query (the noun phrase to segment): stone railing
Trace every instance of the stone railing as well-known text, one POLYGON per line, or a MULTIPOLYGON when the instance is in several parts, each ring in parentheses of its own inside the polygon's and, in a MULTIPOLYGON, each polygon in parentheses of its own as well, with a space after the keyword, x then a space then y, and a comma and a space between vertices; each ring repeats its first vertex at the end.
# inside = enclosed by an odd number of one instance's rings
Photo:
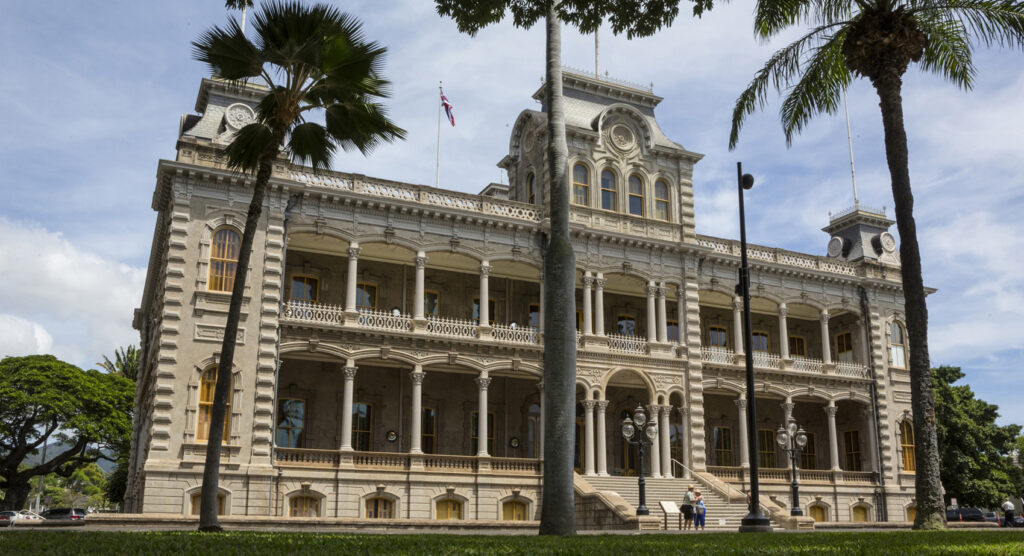
MULTIPOLYGON (((823 257, 818 257, 779 249, 747 244, 747 251, 748 259, 787 266, 849 276, 858 276, 858 265, 823 257)), ((698 245, 710 249, 716 253, 738 257, 741 256, 740 242, 706 236, 698 235, 697 240, 698 245)))
POLYGON ((395 314, 392 312, 373 310, 360 310, 357 323, 360 327, 378 330, 382 330, 402 332, 408 332, 412 330, 412 319, 409 315, 395 314))
POLYGON ((539 459, 529 458, 497 458, 491 461, 491 470, 510 473, 540 474, 541 468, 539 459))
POLYGON ((702 362, 706 362, 720 364, 733 364, 734 352, 726 348, 720 347, 706 347, 701 347, 701 358, 702 362))
MULTIPOLYGON (((799 481, 810 483, 833 483, 841 479, 844 483, 873 484, 875 480, 875 474, 871 472, 864 472, 821 470, 797 469, 799 481)), ((708 466, 707 470, 716 477, 727 482, 745 482, 750 471, 738 466, 708 466)), ((759 480, 770 482, 791 482, 791 468, 759 468, 759 480)))
POLYGON ((820 374, 822 373, 823 361, 818 359, 799 356, 793 358, 792 361, 791 370, 798 372, 802 372, 820 374))
POLYGON ((781 359, 780 355, 767 352, 755 351, 753 354, 753 363, 755 367, 765 368, 777 370, 781 368, 781 359))
POLYGON ((290 301, 285 304, 282 316, 282 320, 288 320, 326 325, 339 326, 343 324, 344 318, 344 308, 340 306, 324 305, 300 301, 290 301))
POLYGON ((835 371, 837 375, 861 378, 867 378, 868 374, 868 370, 867 366, 859 363, 847 362, 837 362, 835 365, 835 371))
POLYGON ((474 456, 438 455, 424 455, 424 468, 429 471, 476 471, 478 468, 478 459, 474 456))
POLYGON ((492 329, 492 338, 497 341, 506 343, 529 344, 533 345, 539 343, 538 329, 531 327, 521 327, 509 325, 501 325, 495 324, 492 329))
POLYGON ((617 334, 607 334, 609 351, 617 352, 621 352, 633 354, 647 354, 647 340, 643 338, 635 336, 629 336, 617 334))
POLYGON ((759 480, 766 481, 783 481, 790 482, 790 470, 786 468, 768 468, 759 468, 758 473, 759 480))
POLYGON ((707 466, 707 471, 717 477, 724 480, 731 481, 738 481, 742 480, 742 468, 737 466, 707 466))
POLYGON ((830 470, 821 470, 799 469, 798 472, 798 477, 801 482, 822 482, 831 483, 834 479, 834 472, 830 470))
POLYGON ((432 316, 427 318, 426 327, 426 332, 431 335, 440 336, 464 338, 476 338, 478 335, 478 328, 476 322, 469 320, 432 316))
POLYGON ((408 468, 409 462, 409 454, 403 453, 373 452, 353 452, 353 464, 355 468, 370 469, 390 469, 403 470, 408 468))
POLYGON ((300 168, 289 170, 282 176, 308 186, 347 191, 368 196, 417 203, 447 210, 457 210, 484 215, 504 217, 538 223, 543 215, 541 207, 525 203, 456 192, 419 185, 373 179, 337 172, 316 173, 300 168))
POLYGON ((336 467, 340 461, 340 452, 336 450, 323 450, 280 448, 275 448, 275 463, 282 465, 292 465, 304 467, 336 467))
POLYGON ((588 208, 579 206, 572 206, 569 217, 570 225, 583 227, 588 229, 599 230, 644 237, 669 242, 677 242, 681 240, 681 227, 677 224, 657 221, 641 217, 588 208))
POLYGON ((838 473, 840 474, 844 483, 873 484, 876 482, 876 473, 868 471, 839 471, 838 473))

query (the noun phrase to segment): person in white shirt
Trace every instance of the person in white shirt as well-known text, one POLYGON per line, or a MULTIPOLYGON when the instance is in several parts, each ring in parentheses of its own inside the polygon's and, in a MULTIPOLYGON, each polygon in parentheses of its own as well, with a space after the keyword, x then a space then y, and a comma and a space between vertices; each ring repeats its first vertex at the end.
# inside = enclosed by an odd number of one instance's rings
POLYGON ((1015 507, 1008 497, 1001 507, 1004 511, 1004 527, 1008 527, 1013 526, 1014 515, 1015 507))
POLYGON ((684 524, 683 529, 688 530, 693 523, 694 515, 694 504, 696 500, 694 485, 690 484, 687 491, 684 495, 681 506, 684 518, 684 524))

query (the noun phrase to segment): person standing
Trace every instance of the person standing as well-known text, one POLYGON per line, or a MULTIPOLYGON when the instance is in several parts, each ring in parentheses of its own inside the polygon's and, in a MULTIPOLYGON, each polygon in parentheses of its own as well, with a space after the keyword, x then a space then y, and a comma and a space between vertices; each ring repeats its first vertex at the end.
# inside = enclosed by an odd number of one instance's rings
POLYGON ((694 485, 690 484, 686 493, 684 493, 681 505, 684 520, 683 531, 689 530, 693 524, 694 516, 694 504, 696 500, 696 495, 694 491, 694 485))
POLYGON ((695 502, 694 531, 699 527, 702 532, 705 528, 706 518, 706 506, 702 495, 700 491, 695 491, 695 502))
POLYGON ((1005 502, 1001 506, 1004 511, 1004 520, 1003 527, 1012 527, 1014 524, 1014 515, 1015 507, 1013 503, 1011 502, 1009 497, 1007 497, 1005 502))

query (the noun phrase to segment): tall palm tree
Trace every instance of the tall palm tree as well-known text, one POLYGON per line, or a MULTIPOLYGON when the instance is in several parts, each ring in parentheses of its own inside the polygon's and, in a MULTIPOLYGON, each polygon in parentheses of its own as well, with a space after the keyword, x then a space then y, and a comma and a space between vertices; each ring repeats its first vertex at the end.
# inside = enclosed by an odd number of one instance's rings
MULTIPOLYGON (((263 4, 252 16, 254 41, 248 40, 235 20, 230 20, 226 28, 212 27, 192 43, 194 58, 207 64, 215 76, 241 84, 251 79, 261 79, 269 90, 256 108, 256 121, 240 129, 235 140, 224 150, 230 167, 256 175, 240 248, 221 353, 210 422, 208 447, 221 446, 226 406, 242 299, 251 251, 274 161, 284 149, 294 162, 308 164, 318 171, 325 170, 338 146, 366 154, 382 142, 405 138, 405 132, 387 118, 384 107, 375 100, 388 97, 388 83, 380 74, 386 48, 364 39, 359 21, 325 4, 307 6, 295 1, 276 1, 263 4), (324 124, 308 120, 311 116, 323 114, 324 124)), ((200 531, 220 531, 217 512, 220 449, 207 449, 201 494, 200 531)))
POLYGON ((920 62, 922 69, 936 74, 965 90, 972 88, 975 71, 971 55, 976 44, 1024 48, 1024 2, 1009 0, 758 0, 755 12, 755 33, 765 40, 794 25, 811 24, 815 28, 773 55, 737 100, 733 114, 730 149, 735 147, 744 118, 765 105, 768 88, 787 91, 780 113, 787 144, 816 114, 836 112, 845 87, 856 77, 868 77, 878 94, 884 130, 885 151, 891 178, 897 225, 901 240, 902 277, 909 339, 913 421, 916 444, 916 513, 915 529, 943 528, 945 522, 940 480, 934 408, 927 339, 927 313, 909 172, 907 138, 904 126, 901 91, 903 76, 911 62, 920 62))
POLYGON ((95 363, 110 373, 136 381, 137 379, 139 367, 139 350, 133 345, 129 345, 115 350, 115 358, 112 362, 107 356, 103 356, 103 361, 95 363))

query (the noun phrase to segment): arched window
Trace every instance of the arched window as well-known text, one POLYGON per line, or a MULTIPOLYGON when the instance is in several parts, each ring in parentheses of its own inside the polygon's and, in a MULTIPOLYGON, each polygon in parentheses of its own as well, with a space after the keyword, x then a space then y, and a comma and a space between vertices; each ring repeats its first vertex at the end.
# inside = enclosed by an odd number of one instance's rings
POLYGON ((509 521, 524 521, 528 518, 526 516, 527 508, 526 503, 521 501, 511 500, 502 504, 502 520, 509 521))
POLYGON ((910 419, 904 419, 900 425, 900 443, 902 454, 903 471, 910 473, 916 471, 916 456, 914 434, 913 426, 910 419))
MULTIPOLYGON (((217 366, 212 366, 203 371, 200 381, 198 408, 198 418, 196 432, 196 441, 205 442, 209 439, 210 423, 212 413, 214 394, 218 373, 217 366)), ((229 381, 229 391, 225 413, 224 428, 222 443, 227 443, 229 439, 231 410, 230 406, 231 398, 231 384, 229 381)))
POLYGON ((617 195, 617 187, 615 174, 612 170, 606 169, 601 172, 601 209, 615 211, 617 207, 616 199, 617 195))
POLYGON ((535 175, 532 173, 530 173, 527 178, 527 182, 526 201, 531 204, 535 203, 535 175))
POLYGON ((436 502, 436 520, 456 520, 463 519, 462 515, 463 505, 461 501, 454 499, 443 499, 436 502))
POLYGON ((811 518, 818 522, 823 522, 827 521, 827 512, 826 508, 822 505, 818 504, 814 504, 809 507, 809 513, 811 518))
POLYGON ((320 517, 320 500, 315 497, 306 495, 292 496, 289 503, 289 517, 320 517))
POLYGON ((589 206, 589 173, 586 167, 582 164, 576 164, 573 169, 573 203, 577 205, 589 206))
POLYGON ((868 508, 864 506, 855 506, 852 511, 852 522, 865 522, 869 521, 868 515, 868 508))
POLYGON ((232 228, 219 228, 214 234, 211 246, 208 290, 228 292, 232 291, 241 241, 241 236, 232 228))
POLYGON ((917 513, 916 506, 910 506, 906 508, 906 521, 912 522, 916 520, 916 515, 917 513))
POLYGON ((394 517, 394 504, 392 500, 384 497, 374 497, 366 500, 365 504, 366 518, 373 519, 390 519, 394 517))
MULTIPOLYGON (((197 491, 190 496, 190 515, 199 515, 201 506, 201 492, 197 491)), ((217 498, 217 515, 225 515, 225 502, 226 498, 223 493, 218 493, 217 498)))
POLYGON ((890 343, 892 366, 898 368, 907 368, 906 357, 906 335, 905 330, 902 324, 895 320, 891 322, 890 333, 890 343))
POLYGON ((654 198, 655 202, 654 209, 654 218, 667 221, 670 219, 669 204, 669 189, 667 183, 661 179, 655 182, 654 193, 654 198))
POLYGON ((637 175, 631 175, 628 181, 628 206, 629 214, 639 216, 644 216, 644 198, 643 183, 637 175))

